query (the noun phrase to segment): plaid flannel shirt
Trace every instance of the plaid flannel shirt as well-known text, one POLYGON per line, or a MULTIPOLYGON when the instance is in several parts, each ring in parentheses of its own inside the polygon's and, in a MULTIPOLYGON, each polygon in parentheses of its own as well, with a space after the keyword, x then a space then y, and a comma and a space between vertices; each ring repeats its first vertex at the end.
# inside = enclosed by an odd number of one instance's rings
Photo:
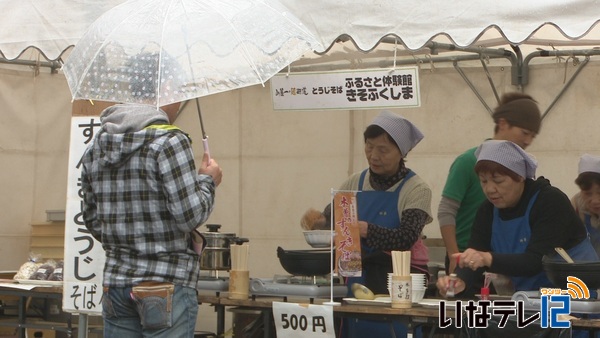
POLYGON ((206 221, 213 209, 215 185, 210 176, 197 174, 190 140, 187 135, 178 129, 170 130, 149 128, 135 132, 120 134, 111 134, 101 130, 86 151, 82 159, 81 185, 84 198, 83 217, 86 228, 101 242, 106 254, 106 261, 104 269, 104 286, 123 287, 135 285, 142 281, 171 282, 175 284, 195 288, 200 270, 198 256, 190 247, 190 232, 206 221))

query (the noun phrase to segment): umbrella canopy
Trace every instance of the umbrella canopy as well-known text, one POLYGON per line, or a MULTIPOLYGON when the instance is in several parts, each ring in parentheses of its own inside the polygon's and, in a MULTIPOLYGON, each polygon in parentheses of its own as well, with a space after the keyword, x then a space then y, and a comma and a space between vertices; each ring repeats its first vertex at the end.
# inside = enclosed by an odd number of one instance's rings
POLYGON ((159 106, 265 82, 272 76, 309 51, 318 48, 319 44, 310 32, 303 27, 302 23, 283 6, 275 0, 130 0, 108 11, 92 24, 73 49, 64 65, 63 70, 74 99, 91 99, 114 102, 134 102, 151 104, 159 106))

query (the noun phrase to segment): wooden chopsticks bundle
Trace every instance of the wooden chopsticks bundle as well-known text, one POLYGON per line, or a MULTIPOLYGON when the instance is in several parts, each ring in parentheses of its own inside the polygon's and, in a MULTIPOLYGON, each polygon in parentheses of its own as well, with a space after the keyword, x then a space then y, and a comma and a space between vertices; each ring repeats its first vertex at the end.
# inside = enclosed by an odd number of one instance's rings
POLYGON ((243 244, 239 245, 236 244, 230 245, 231 261, 231 270, 240 271, 248 271, 248 265, 247 265, 249 245, 246 243, 243 244))
POLYGON ((394 275, 406 276, 410 276, 410 271, 411 251, 391 251, 393 270, 394 275))

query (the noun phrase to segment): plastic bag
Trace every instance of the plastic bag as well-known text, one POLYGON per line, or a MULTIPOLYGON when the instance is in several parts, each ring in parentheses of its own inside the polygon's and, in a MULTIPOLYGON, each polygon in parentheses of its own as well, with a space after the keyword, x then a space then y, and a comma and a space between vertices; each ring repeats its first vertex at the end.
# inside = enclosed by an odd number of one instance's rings
POLYGON ((18 271, 12 279, 19 280, 26 280, 30 278, 37 270, 41 264, 39 261, 41 256, 38 254, 30 253, 29 259, 26 263, 22 264, 18 271))
POLYGON ((36 271, 29 279, 32 280, 48 280, 49 276, 53 273, 57 264, 54 260, 50 260, 46 262, 45 262, 38 267, 36 271))
POLYGON ((64 260, 63 262, 62 260, 58 262, 54 270, 50 275, 48 278, 48 280, 55 281, 63 281, 63 272, 64 260))

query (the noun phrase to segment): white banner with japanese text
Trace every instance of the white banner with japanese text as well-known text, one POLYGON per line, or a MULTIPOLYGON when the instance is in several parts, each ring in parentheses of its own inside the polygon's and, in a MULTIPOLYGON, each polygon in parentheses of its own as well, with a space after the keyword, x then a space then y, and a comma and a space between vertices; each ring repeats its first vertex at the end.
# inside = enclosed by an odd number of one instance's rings
POLYGON ((102 273, 105 260, 105 255, 100 243, 94 239, 84 225, 82 217, 82 202, 80 174, 81 174, 80 160, 85 150, 93 139, 100 126, 99 116, 74 116, 71 121, 70 148, 69 153, 67 198, 65 228, 65 239, 63 301, 63 310, 67 312, 93 314, 101 315, 102 311, 101 303, 102 293, 102 273))
POLYGON ((271 78, 271 93, 274 110, 321 110, 340 109, 345 110, 387 108, 412 108, 420 106, 418 67, 399 67, 392 70, 386 69, 328 72, 313 72, 285 74, 278 74, 271 78))

